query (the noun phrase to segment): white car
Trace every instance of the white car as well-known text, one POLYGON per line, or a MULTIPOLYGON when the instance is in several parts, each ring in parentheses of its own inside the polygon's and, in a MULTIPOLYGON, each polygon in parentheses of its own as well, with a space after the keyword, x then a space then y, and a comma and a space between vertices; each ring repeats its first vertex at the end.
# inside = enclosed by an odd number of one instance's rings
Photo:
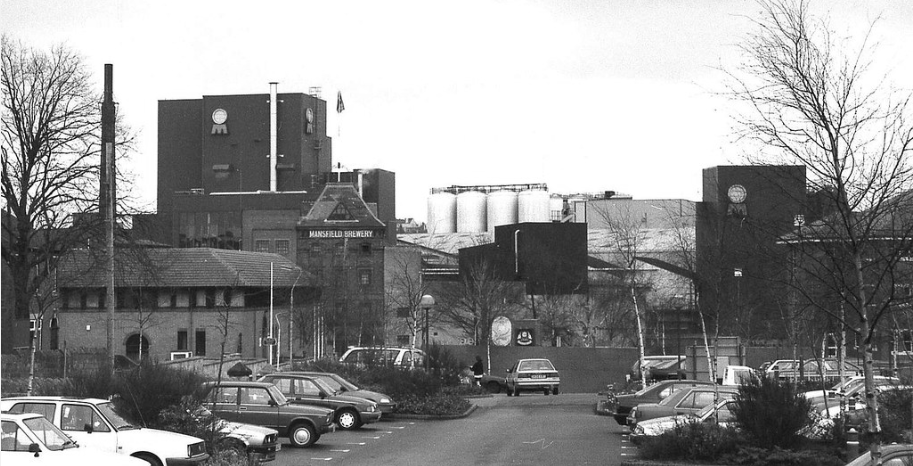
POLYGON ((690 423, 709 422, 716 422, 721 426, 727 426, 733 423, 734 417, 729 408, 735 400, 724 400, 714 405, 709 405, 694 414, 689 414, 661 417, 647 420, 637 423, 630 435, 630 438, 633 443, 638 444, 645 438, 658 436, 673 429, 677 426, 690 423))
POLYGON ((0 435, 0 446, 4 466, 35 465, 57 465, 61 466, 82 465, 105 466, 146 466, 145 462, 139 459, 84 447, 79 445, 44 417, 35 413, 21 414, 1 413, 0 418, 2 425, 2 435, 0 435))
POLYGON ((382 365, 391 364, 398 367, 422 367, 424 363, 425 353, 421 350, 402 347, 351 347, 340 357, 339 362, 344 363, 360 365, 382 365))
POLYGON ((133 426, 118 413, 113 403, 108 400, 89 398, 75 398, 48 396, 5 398, 0 401, 0 410, 12 413, 35 413, 43 416, 75 441, 82 446, 138 458, 153 466, 170 466, 178 464, 185 466, 201 464, 209 458, 204 441, 198 438, 177 433, 133 426))

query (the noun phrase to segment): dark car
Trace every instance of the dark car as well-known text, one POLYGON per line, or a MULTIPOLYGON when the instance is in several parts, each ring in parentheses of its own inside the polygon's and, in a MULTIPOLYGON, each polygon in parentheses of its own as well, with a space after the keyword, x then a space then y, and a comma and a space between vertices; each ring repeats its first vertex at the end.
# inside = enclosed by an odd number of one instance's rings
POLYGON ((901 466, 913 464, 913 445, 909 444, 892 444, 890 445, 876 445, 872 451, 866 451, 847 465, 850 466, 874 466, 878 465, 891 466, 901 466))
POLYGON ((372 391, 361 388, 335 373, 307 371, 295 371, 290 373, 318 377, 324 382, 339 393, 346 395, 367 399, 375 402, 382 413, 392 413, 396 407, 395 401, 389 396, 382 393, 372 391))
POLYGON ((312 445, 320 438, 321 434, 334 430, 334 410, 317 406, 293 404, 273 384, 264 382, 232 381, 223 381, 219 384, 210 382, 203 385, 203 395, 213 414, 229 421, 239 422, 267 427, 277 430, 280 436, 287 437, 293 447, 307 447, 312 445))
POLYGON ((735 399, 739 392, 738 387, 728 386, 715 387, 710 385, 679 390, 657 403, 642 403, 632 408, 627 418, 627 425, 633 429, 640 422, 661 417, 690 414, 694 414, 709 405, 713 404, 718 395, 718 401, 735 399))
POLYGON ((607 393, 607 399, 605 404, 605 408, 607 412, 612 414, 616 421, 620 425, 626 425, 626 418, 633 407, 643 403, 657 403, 677 391, 683 389, 703 385, 711 385, 710 381, 682 380, 665 380, 649 386, 635 393, 618 395, 611 391, 607 393))
POLYGON ((382 415, 376 403, 368 399, 340 394, 317 376, 312 376, 291 372, 265 374, 259 381, 275 384, 279 389, 291 402, 325 407, 333 409, 337 425, 344 430, 356 429, 365 424, 377 422, 382 415))

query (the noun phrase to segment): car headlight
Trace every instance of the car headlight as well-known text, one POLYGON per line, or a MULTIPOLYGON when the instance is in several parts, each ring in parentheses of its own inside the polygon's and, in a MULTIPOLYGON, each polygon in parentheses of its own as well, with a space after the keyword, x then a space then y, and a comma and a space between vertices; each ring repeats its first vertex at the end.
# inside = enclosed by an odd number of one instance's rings
POLYGON ((204 454, 206 450, 205 449, 205 442, 199 442, 197 443, 191 444, 187 446, 188 457, 192 457, 204 454))
POLYGON ((638 425, 634 428, 633 433, 635 435, 642 435, 645 433, 644 428, 640 425, 638 425))

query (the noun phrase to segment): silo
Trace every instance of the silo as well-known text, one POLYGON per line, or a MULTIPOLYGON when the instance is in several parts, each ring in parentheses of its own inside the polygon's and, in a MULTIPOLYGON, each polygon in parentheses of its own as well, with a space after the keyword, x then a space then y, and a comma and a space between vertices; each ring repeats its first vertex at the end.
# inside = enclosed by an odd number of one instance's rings
POLYGON ((487 227, 489 232, 493 234, 495 226, 512 224, 517 223, 518 196, 516 191, 496 191, 488 194, 487 207, 487 227))
POLYGON ((523 190, 518 195, 518 222, 522 223, 529 222, 549 222, 549 192, 542 190, 523 190))
POLYGON ((482 233, 486 231, 487 209, 487 201, 485 193, 477 191, 466 191, 457 195, 457 232, 464 233, 482 233))
POLYGON ((428 200, 428 223, 427 228, 429 233, 434 234, 443 234, 456 232, 456 220, 457 216, 456 207, 456 195, 448 192, 440 192, 436 193, 432 193, 428 200))
POLYGON ((549 200, 549 215, 550 220, 555 221, 559 221, 563 218, 564 204, 564 200, 561 196, 552 195, 549 200))

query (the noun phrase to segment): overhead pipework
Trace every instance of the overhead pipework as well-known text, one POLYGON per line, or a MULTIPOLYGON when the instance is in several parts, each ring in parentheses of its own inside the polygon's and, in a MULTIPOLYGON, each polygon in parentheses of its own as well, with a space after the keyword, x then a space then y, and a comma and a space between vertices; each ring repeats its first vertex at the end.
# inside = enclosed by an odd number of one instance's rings
POLYGON ((278 156, 277 151, 278 139, 277 109, 278 105, 277 96, 277 82, 270 82, 270 152, 269 156, 270 162, 270 191, 277 192, 277 162, 278 156))

